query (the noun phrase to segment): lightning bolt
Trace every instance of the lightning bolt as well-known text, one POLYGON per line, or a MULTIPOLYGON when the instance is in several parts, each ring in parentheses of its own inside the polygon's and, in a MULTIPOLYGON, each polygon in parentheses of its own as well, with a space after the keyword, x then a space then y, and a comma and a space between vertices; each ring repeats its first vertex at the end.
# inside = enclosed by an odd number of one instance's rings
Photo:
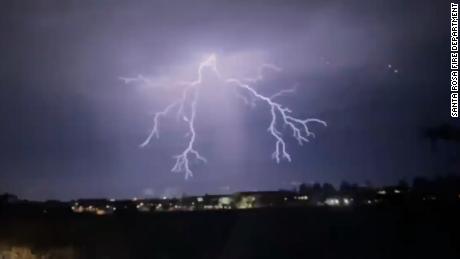
MULTIPOLYGON (((193 81, 178 82, 177 84, 183 86, 182 94, 179 98, 168 105, 162 110, 155 113, 153 117, 153 125, 149 134, 140 147, 145 147, 150 143, 153 137, 159 138, 159 133, 160 119, 169 114, 172 110, 176 109, 176 115, 179 119, 181 116, 188 126, 188 142, 183 152, 175 156, 176 161, 171 171, 174 172, 185 172, 185 179, 194 176, 190 167, 190 162, 193 158, 206 164, 206 158, 199 153, 195 147, 196 136, 195 123, 197 102, 199 102, 200 88, 203 82, 203 72, 206 68, 212 70, 220 80, 245 92, 254 100, 258 100, 268 105, 269 111, 271 115, 271 120, 267 130, 272 135, 275 140, 275 149, 271 156, 278 164, 283 159, 292 162, 291 155, 287 152, 286 143, 281 132, 278 130, 282 126, 287 126, 292 132, 292 137, 297 140, 299 145, 309 142, 309 138, 314 138, 315 134, 311 132, 308 125, 311 123, 318 123, 324 126, 328 126, 326 122, 322 120, 314 118, 301 119, 292 115, 292 110, 275 101, 274 99, 283 95, 295 92, 296 88, 290 89, 284 89, 270 96, 265 96, 256 91, 256 89, 250 85, 263 80, 263 71, 267 69, 279 72, 283 70, 275 65, 267 64, 263 64, 258 70, 257 75, 253 78, 238 79, 236 78, 224 78, 217 68, 217 56, 213 54, 199 64, 197 71, 197 79, 193 81)), ((144 76, 138 75, 137 77, 131 78, 124 77, 120 79, 128 84, 133 83, 141 83, 148 84, 152 81, 144 76)), ((240 95, 238 97, 243 98, 249 105, 249 101, 240 95)))

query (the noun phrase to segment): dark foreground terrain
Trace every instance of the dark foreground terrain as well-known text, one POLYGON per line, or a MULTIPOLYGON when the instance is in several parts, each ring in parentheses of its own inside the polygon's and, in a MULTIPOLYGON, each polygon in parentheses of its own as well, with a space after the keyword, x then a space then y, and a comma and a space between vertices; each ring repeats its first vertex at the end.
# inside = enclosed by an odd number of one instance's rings
POLYGON ((460 258, 460 204, 426 204, 422 206, 342 208, 295 208, 248 210, 185 212, 146 214, 135 213, 122 215, 102 216, 65 214, 15 215, 8 213, 0 213, 0 258, 255 258, 425 258, 460 258))

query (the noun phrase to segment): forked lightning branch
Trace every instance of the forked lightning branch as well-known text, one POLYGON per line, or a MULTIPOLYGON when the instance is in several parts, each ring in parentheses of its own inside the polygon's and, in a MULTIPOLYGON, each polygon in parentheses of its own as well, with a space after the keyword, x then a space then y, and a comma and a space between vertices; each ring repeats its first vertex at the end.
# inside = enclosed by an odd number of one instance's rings
MULTIPOLYGON (((299 118, 293 115, 293 111, 275 100, 277 97, 295 91, 291 89, 284 89, 269 96, 262 95, 251 85, 256 82, 264 80, 261 72, 256 77, 242 79, 223 76, 218 69, 217 64, 217 57, 213 54, 199 64, 197 70, 197 76, 196 80, 187 82, 178 82, 175 84, 183 87, 180 95, 162 110, 155 113, 153 117, 153 124, 150 133, 141 145, 143 147, 149 144, 154 137, 159 138, 160 121, 163 117, 175 112, 177 116, 182 117, 187 125, 188 131, 188 141, 186 141, 184 151, 174 156, 175 163, 171 171, 176 172, 183 172, 186 179, 193 175, 191 168, 191 160, 200 161, 206 163, 206 158, 196 149, 196 139, 198 138, 195 124, 197 115, 197 106, 199 102, 201 87, 203 83, 203 73, 206 69, 212 71, 224 85, 231 87, 235 87, 247 93, 253 100, 261 102, 265 104, 267 108, 267 112, 271 115, 271 119, 267 124, 267 132, 273 137, 274 143, 274 150, 271 157, 278 163, 283 159, 291 163, 291 156, 287 149, 287 144, 281 130, 285 128, 291 132, 291 137, 295 139, 299 145, 309 142, 311 138, 316 137, 314 133, 310 131, 309 124, 315 123, 327 126, 326 122, 322 120, 314 118, 299 118)), ((120 78, 126 83, 136 83, 149 84, 150 80, 142 75, 134 78, 120 78)), ((276 71, 281 71, 277 66, 264 64, 268 67, 276 71)))

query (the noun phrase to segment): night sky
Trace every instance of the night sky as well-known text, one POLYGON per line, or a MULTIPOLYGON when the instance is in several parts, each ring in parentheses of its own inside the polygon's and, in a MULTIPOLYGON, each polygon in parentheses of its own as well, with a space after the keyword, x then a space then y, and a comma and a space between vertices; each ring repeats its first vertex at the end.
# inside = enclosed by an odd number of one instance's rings
POLYGON ((298 0, 176 1, 0 1, 0 192, 10 192, 29 199, 67 199, 89 197, 113 198, 232 192, 244 190, 290 189, 300 182, 369 182, 375 185, 395 183, 400 179, 459 172, 460 164, 454 143, 442 142, 434 149, 423 135, 423 129, 444 123, 459 124, 459 120, 450 119, 449 28, 450 6, 447 1, 302 1, 298 0), (172 115, 161 122, 160 137, 145 148, 138 148, 152 127, 152 115, 173 100, 177 89, 125 83, 119 77, 144 75, 163 83, 169 80, 193 80, 199 63, 209 53, 216 53, 218 66, 228 75, 242 77, 256 74, 258 64, 271 63, 283 68, 282 72, 264 71, 264 79, 253 87, 267 95, 297 85, 297 93, 280 97, 278 101, 292 109, 295 116, 320 118, 328 122, 329 127, 311 126, 317 137, 301 147, 286 133, 286 139, 293 161, 277 164, 271 157, 275 142, 267 131, 270 115, 266 105, 258 103, 252 109, 233 95, 209 73, 205 74, 204 90, 197 116, 197 148, 208 160, 208 164, 192 163, 194 178, 185 181, 183 174, 170 172, 174 162, 173 156, 181 152, 186 144, 184 125, 172 115))

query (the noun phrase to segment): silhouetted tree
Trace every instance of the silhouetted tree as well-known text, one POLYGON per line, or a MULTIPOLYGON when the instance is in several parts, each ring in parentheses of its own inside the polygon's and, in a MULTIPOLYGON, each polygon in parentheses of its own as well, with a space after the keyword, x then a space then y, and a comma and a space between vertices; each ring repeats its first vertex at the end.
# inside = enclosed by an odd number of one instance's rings
POLYGON ((313 184, 313 192, 318 193, 320 193, 322 190, 321 185, 320 183, 317 183, 313 184))
POLYGON ((304 183, 303 183, 299 185, 299 190, 297 191, 301 194, 311 194, 311 193, 313 190, 312 186, 304 183))
POLYGON ((428 191, 430 185, 429 180, 425 179, 427 178, 419 177, 415 177, 417 178, 414 178, 412 186, 413 186, 414 190, 424 192, 428 191))
POLYGON ((352 186, 349 182, 345 181, 342 181, 339 188, 340 192, 346 194, 350 193, 352 190, 352 186))
POLYGON ((328 183, 324 183, 322 187, 322 189, 323 195, 327 196, 331 196, 336 194, 337 193, 335 188, 332 184, 328 183))
POLYGON ((399 188, 403 190, 407 190, 409 189, 409 185, 407 181, 403 179, 401 179, 400 181, 399 179, 398 186, 397 184, 398 188, 399 188))

